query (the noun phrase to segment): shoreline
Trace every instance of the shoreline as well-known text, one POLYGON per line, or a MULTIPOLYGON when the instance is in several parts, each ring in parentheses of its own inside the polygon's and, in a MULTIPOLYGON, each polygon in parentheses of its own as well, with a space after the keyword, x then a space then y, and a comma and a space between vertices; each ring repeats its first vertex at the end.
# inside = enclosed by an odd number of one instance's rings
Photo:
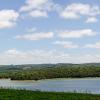
POLYGON ((81 78, 75 77, 77 78, 51 78, 47 79, 49 78, 45 79, 33 80, 34 79, 24 80, 26 79, 22 80, 24 79, 18 80, 20 79, 16 80, 18 79, 13 79, 13 80, 10 78, 0 78, 0 80, 5 80, 18 81, 35 81, 48 80, 58 80, 62 79, 60 80, 65 79, 71 80, 70 79, 72 80, 79 79, 79 80, 84 79, 100 79, 100 77, 85 77, 81 78))
MULTIPOLYGON (((72 79, 74 80, 75 79, 80 79, 78 80, 83 79, 100 79, 100 77, 87 77, 79 78, 75 77, 77 78, 49 78, 45 79, 33 80, 34 81, 48 80, 56 80, 54 79, 58 80, 63 79, 69 79, 67 80, 72 79)), ((9 78, 11 81, 32 81, 30 79, 28 80, 13 80, 9 78)))

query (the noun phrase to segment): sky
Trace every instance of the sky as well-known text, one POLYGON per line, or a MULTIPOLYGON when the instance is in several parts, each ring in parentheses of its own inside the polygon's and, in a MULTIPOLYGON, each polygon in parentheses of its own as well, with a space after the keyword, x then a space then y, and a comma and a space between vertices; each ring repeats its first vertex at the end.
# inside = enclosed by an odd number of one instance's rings
POLYGON ((93 63, 100 62, 100 0, 0 0, 0 65, 13 64, 31 64, 52 63, 88 63, 92 62, 93 63))

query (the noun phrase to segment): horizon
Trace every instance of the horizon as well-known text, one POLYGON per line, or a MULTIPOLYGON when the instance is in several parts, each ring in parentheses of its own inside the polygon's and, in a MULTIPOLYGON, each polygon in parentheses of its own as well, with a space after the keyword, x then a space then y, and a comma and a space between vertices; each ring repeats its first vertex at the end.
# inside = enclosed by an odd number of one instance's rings
POLYGON ((100 62, 95 63, 97 62, 91 62, 89 63, 37 63, 31 64, 33 63, 27 64, 29 63, 25 64, 10 64, 0 65, 0 67, 5 66, 11 66, 24 65, 51 65, 64 64, 71 64, 75 65, 73 64, 79 65, 84 64, 82 65, 87 64, 100 64, 100 62))
POLYGON ((96 63, 100 63, 100 27, 99 29, 100 23, 100 1, 96 0, 64 0, 14 0, 8 0, 10 1, 4 0, 0 0, 0 53, 0 65, 8 65, 37 64, 49 64, 65 63, 80 64, 96 62, 96 63))

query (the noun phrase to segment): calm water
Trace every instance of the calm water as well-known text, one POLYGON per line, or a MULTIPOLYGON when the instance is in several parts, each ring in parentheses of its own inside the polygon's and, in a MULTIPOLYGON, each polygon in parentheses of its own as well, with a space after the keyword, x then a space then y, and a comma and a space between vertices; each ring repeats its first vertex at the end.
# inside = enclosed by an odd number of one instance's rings
POLYGON ((49 91, 65 92, 75 92, 73 91, 82 92, 86 92, 100 94, 100 78, 91 78, 85 79, 86 78, 82 79, 50 79, 46 80, 32 81, 12 81, 9 79, 1 79, 0 82, 0 87, 9 88, 21 89, 34 90, 49 91))

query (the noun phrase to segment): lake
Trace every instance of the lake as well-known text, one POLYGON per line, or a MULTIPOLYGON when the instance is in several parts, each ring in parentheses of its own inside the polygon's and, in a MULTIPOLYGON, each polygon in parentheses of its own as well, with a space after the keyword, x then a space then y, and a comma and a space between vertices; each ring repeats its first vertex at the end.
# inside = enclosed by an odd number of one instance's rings
POLYGON ((85 93, 87 92, 89 93, 100 94, 100 78, 89 78, 73 79, 67 79, 64 78, 60 79, 52 79, 40 80, 36 81, 32 80, 28 81, 13 81, 9 79, 0 79, 0 87, 9 88, 21 89, 32 90, 48 91, 63 92, 76 92, 74 91, 79 92, 85 93))

